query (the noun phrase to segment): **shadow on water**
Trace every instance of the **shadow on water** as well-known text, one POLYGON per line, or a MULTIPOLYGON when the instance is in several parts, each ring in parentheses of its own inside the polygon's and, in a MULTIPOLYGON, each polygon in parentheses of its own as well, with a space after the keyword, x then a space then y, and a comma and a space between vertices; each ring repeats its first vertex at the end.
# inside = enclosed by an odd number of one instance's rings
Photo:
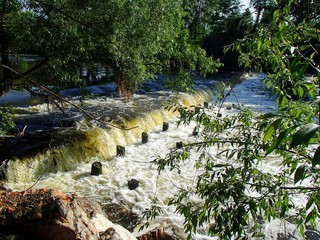
POLYGON ((306 230, 305 235, 305 236, 307 240, 319 240, 320 238, 320 231, 313 229, 308 229, 310 230, 306 230))
MULTIPOLYGON (((305 231, 305 239, 308 240, 320 240, 320 231, 319 231, 315 229, 309 229, 305 231)), ((291 234, 287 234, 279 233, 278 232, 276 240, 277 239, 278 240, 287 240, 296 239, 291 234)))
POLYGON ((125 228, 130 231, 133 231, 135 227, 139 222, 139 216, 126 207, 119 204, 113 203, 107 203, 107 204, 103 206, 103 209, 107 215, 109 220, 124 227, 125 228))

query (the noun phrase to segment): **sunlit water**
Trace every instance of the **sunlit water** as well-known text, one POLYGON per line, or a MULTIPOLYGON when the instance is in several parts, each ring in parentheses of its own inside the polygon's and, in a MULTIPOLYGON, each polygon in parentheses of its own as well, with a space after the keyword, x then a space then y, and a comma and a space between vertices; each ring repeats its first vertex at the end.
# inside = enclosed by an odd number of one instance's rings
MULTIPOLYGON (((195 125, 176 127, 177 118, 172 118, 170 124, 168 131, 162 131, 162 125, 155 126, 154 130, 149 133, 149 141, 145 145, 139 142, 126 148, 125 157, 114 157, 111 161, 106 161, 98 157, 93 158, 90 163, 84 164, 78 164, 72 171, 47 174, 42 176, 40 180, 36 182, 34 188, 40 188, 45 187, 68 192, 75 192, 80 196, 84 196, 98 200, 103 205, 109 203, 113 203, 122 205, 131 210, 140 217, 145 209, 150 207, 151 201, 156 195, 159 199, 160 203, 165 211, 161 217, 155 219, 151 224, 150 228, 156 227, 164 223, 174 226, 175 234, 181 239, 186 239, 182 229, 184 219, 175 213, 175 208, 165 206, 172 194, 177 191, 177 187, 193 184, 196 173, 193 167, 195 163, 192 161, 184 166, 180 175, 175 171, 164 171, 159 177, 157 171, 156 166, 152 166, 150 162, 157 156, 163 157, 168 153, 170 149, 175 147, 177 142, 181 141, 186 142, 191 142, 195 140, 192 134, 195 125), (103 174, 96 176, 90 175, 91 167, 91 163, 96 161, 101 161, 103 165, 103 174), (128 185, 128 180, 133 179, 139 180, 140 184, 138 188, 134 190, 129 190, 128 185)), ((224 115, 232 114, 236 112, 239 104, 247 106, 258 112, 264 111, 265 112, 276 111, 275 99, 270 97, 262 86, 262 80, 264 75, 247 76, 246 80, 237 85, 227 98, 220 112, 224 115)), ((290 230, 292 233, 296 227, 276 221, 267 224, 265 229, 266 239, 276 239, 278 234, 290 230)), ((17 190, 24 190, 34 185, 34 182, 25 182, 15 183, 7 182, 6 185, 11 188, 17 190)), ((194 235, 194 239, 216 239, 205 236, 205 231, 201 228, 198 234, 194 235)), ((276 171, 277 166, 275 163, 268 166, 269 171, 276 171)), ((138 226, 134 230, 134 235, 139 235, 138 226)), ((218 108, 213 108, 207 111, 215 112, 218 108)), ((294 237, 299 238, 298 233, 294 237)), ((194 160, 197 157, 195 152, 194 160)))

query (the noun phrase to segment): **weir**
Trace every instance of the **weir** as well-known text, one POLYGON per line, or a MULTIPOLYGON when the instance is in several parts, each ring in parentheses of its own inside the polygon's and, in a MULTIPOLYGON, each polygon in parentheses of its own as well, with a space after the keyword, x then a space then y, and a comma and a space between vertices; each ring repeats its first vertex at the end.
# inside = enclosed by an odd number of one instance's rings
POLYGON ((141 143, 141 137, 143 132, 151 132, 158 126, 166 122, 174 121, 179 117, 178 112, 171 110, 169 111, 165 109, 165 105, 169 103, 175 103, 183 107, 190 108, 197 106, 203 106, 204 102, 210 102, 225 90, 223 82, 214 82, 210 88, 197 89, 192 93, 181 93, 175 94, 163 91, 144 95, 135 95, 131 102, 116 101, 108 98, 85 100, 82 107, 98 118, 106 120, 111 125, 116 127, 105 126, 82 118, 77 124, 76 128, 76 134, 69 133, 75 130, 74 128, 65 130, 59 138, 57 146, 49 147, 33 156, 25 157, 24 156, 11 158, 5 161, 5 176, 8 182, 23 183, 35 181, 45 174, 71 170, 81 163, 89 163, 94 161, 97 157, 103 161, 107 161, 111 159, 116 155, 117 145, 126 146, 137 143, 141 143), (66 134, 66 139, 63 134, 66 134))
MULTIPOLYGON (((201 175, 202 171, 198 166, 198 151, 192 153, 189 161, 181 162, 180 171, 164 171, 159 176, 156 164, 152 166, 151 161, 158 157, 163 158, 173 149, 202 139, 192 134, 197 124, 193 122, 186 126, 182 124, 176 126, 172 123, 180 116, 172 116, 169 129, 162 132, 163 117, 160 109, 151 99, 170 101, 169 94, 159 93, 157 98, 155 93, 150 96, 135 96, 133 101, 125 103, 110 99, 106 101, 99 101, 100 110, 96 108, 95 100, 86 101, 85 105, 90 105, 101 117, 110 107, 123 117, 110 122, 124 126, 126 122, 132 122, 132 126, 148 123, 150 128, 148 143, 142 144, 139 133, 135 143, 126 147, 125 157, 113 156, 108 160, 97 155, 97 151, 91 150, 92 157, 88 157, 87 163, 77 162, 70 152, 70 147, 64 154, 61 146, 56 148, 65 159, 65 163, 60 162, 58 166, 74 161, 70 171, 59 171, 47 174, 37 181, 27 182, 23 180, 23 176, 27 179, 27 164, 21 166, 21 172, 14 173, 19 174, 20 182, 5 182, 5 186, 11 189, 22 191, 29 189, 47 188, 62 191, 68 193, 75 193, 79 196, 95 199, 104 209, 112 221, 120 224, 131 231, 136 237, 141 235, 140 228, 144 221, 140 222, 140 217, 150 206, 156 196, 163 213, 150 222, 150 229, 165 225, 172 226, 172 231, 176 239, 187 239, 183 226, 185 219, 177 212, 175 207, 167 205, 174 194, 181 190, 194 187, 196 177, 201 175), (91 171, 93 162, 101 162, 103 172, 99 175, 92 175, 91 171), (128 183, 133 179, 137 180, 140 186, 132 191, 128 183), (130 119, 134 112, 139 117, 130 119), (131 111, 125 110, 125 106, 130 107, 131 111), (67 160, 67 155, 71 156, 71 160, 67 160), (112 105, 112 100, 116 102, 115 106, 112 105), (138 103, 137 99, 143 100, 138 103)), ((216 116, 218 110, 224 117, 238 112, 237 106, 243 104, 257 113, 277 112, 277 106, 274 99, 264 92, 263 80, 265 75, 258 74, 246 77, 243 82, 236 85, 232 92, 224 103, 215 108, 200 109, 200 115, 202 111, 216 116)), ((296 225, 276 219, 270 222, 266 222, 261 231, 268 239, 272 239, 276 236, 287 234, 296 239, 302 239, 296 229, 296 225)), ((78 130, 75 134, 80 138, 78 132, 85 133, 90 132, 95 139, 97 132, 101 139, 105 139, 105 134, 113 140, 109 134, 110 129, 102 129, 102 125, 94 124, 92 128, 86 120, 78 122, 78 130)), ((279 173, 279 156, 273 156, 261 165, 263 169, 273 175, 279 173)), ((205 239, 217 239, 206 235, 209 226, 202 226, 192 239, 196 240, 205 239)), ((219 163, 225 163, 224 157, 218 153, 215 145, 207 151, 219 163)), ((219 92, 206 91, 212 97, 208 101, 211 107, 215 102, 215 97, 219 92)), ((83 151, 83 145, 74 148, 75 154, 81 155, 77 151, 87 152, 90 150, 83 151)), ((305 201, 305 196, 297 196, 296 201, 301 202, 305 201)), ((92 146, 97 146, 99 141, 92 140, 92 146)), ((179 101, 184 102, 187 97, 182 96, 179 101)), ((199 109, 204 105, 200 97, 199 109)), ((100 143, 101 147, 106 152, 104 143, 100 143)), ((120 137, 125 138, 128 136, 124 133, 120 137)), ((41 154, 42 159, 46 158, 45 154, 41 154)), ((200 202, 198 198, 194 198, 195 202, 200 202)), ((76 141, 69 140, 71 145, 76 141)), ((79 161, 85 159, 80 156, 79 161)))

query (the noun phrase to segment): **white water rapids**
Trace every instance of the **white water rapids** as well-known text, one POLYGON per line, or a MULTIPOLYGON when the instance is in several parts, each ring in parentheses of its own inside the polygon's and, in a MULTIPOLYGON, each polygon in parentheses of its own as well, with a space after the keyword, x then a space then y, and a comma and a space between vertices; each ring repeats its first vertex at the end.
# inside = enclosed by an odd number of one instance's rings
MULTIPOLYGON (((75 166, 73 170, 66 172, 61 171, 44 175, 36 184, 33 188, 40 188, 44 187, 59 190, 66 192, 76 192, 78 195, 96 199, 102 204, 109 203, 122 204, 139 216, 141 216, 144 210, 150 207, 151 199, 156 195, 163 204, 164 213, 153 221, 149 229, 151 229, 165 223, 174 226, 175 235, 180 239, 185 239, 186 235, 182 231, 184 218, 176 214, 174 207, 166 207, 165 204, 175 191, 177 191, 177 186, 185 186, 192 183, 195 175, 194 162, 191 162, 185 166, 180 174, 175 171, 167 171, 158 176, 156 167, 151 165, 150 162, 156 156, 164 156, 168 153, 170 149, 176 147, 176 142, 183 141, 183 142, 194 141, 194 137, 192 134, 195 125, 176 127, 175 123, 178 119, 174 118, 170 122, 169 131, 162 131, 162 125, 157 125, 149 135, 149 141, 145 144, 137 143, 126 147, 125 157, 115 157, 111 160, 107 161, 98 157, 93 158, 90 163, 80 163, 75 166), (96 176, 90 175, 91 167, 91 163, 96 161, 101 161, 103 166, 103 174, 96 176), (136 179, 140 182, 140 186, 134 190, 129 190, 128 185, 128 180, 132 179, 136 179)), ((242 82, 236 86, 226 100, 220 111, 224 116, 236 112, 239 103, 249 107, 258 112, 268 112, 276 111, 275 99, 271 98, 262 86, 262 80, 265 75, 256 74, 258 75, 249 76, 242 82)), ((278 236, 285 236, 287 231, 291 234, 292 239, 301 239, 298 232, 295 227, 289 223, 283 223, 277 220, 266 224, 262 231, 265 235, 265 239, 279 239, 278 236)), ((10 188, 16 190, 23 190, 28 188, 34 184, 34 182, 6 182, 5 185, 10 188)), ((194 239, 217 239, 211 237, 205 236, 203 229, 199 229, 199 233, 194 236, 194 239)), ((276 162, 271 162, 268 168, 271 171, 276 171, 277 167, 276 162)), ((139 225, 134 230, 134 234, 141 235, 138 231, 139 225)), ((211 109, 210 111, 217 111, 217 109, 211 109)))

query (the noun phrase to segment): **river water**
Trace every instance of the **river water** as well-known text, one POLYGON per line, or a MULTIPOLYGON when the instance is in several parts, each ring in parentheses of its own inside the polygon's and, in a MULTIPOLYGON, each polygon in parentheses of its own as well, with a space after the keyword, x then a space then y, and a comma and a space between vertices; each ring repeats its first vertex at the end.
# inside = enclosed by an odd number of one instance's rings
MULTIPOLYGON (((157 156, 164 157, 171 149, 175 147, 177 142, 191 142, 195 140, 192 132, 195 126, 192 122, 189 126, 176 126, 177 116, 171 115, 166 120, 170 123, 168 131, 162 131, 162 124, 153 124, 149 134, 148 143, 143 144, 139 141, 127 145, 124 157, 115 156, 108 160, 99 156, 92 157, 88 163, 77 163, 70 171, 60 171, 44 174, 37 182, 28 180, 24 181, 22 177, 17 181, 7 181, 4 185, 15 190, 23 190, 31 187, 36 188, 46 187, 67 192, 75 192, 79 195, 95 199, 108 209, 126 212, 129 218, 124 221, 127 227, 131 229, 135 235, 141 235, 138 231, 139 225, 134 228, 134 224, 129 224, 137 222, 137 218, 142 215, 143 211, 149 208, 153 198, 157 196, 164 210, 162 215, 151 222, 150 229, 166 224, 173 226, 174 234, 180 239, 185 239, 186 235, 182 232, 183 217, 175 213, 175 208, 165 206, 170 197, 177 191, 177 187, 192 184, 195 174, 194 166, 195 162, 190 162, 184 166, 181 173, 166 171, 159 176, 156 167, 149 163, 157 156), (100 176, 91 176, 91 164, 96 161, 102 162, 103 172, 100 176), (128 182, 131 178, 139 181, 139 187, 134 190, 128 189, 128 182)), ((241 104, 251 108, 256 112, 272 112, 276 111, 275 99, 270 97, 262 85, 263 74, 257 74, 247 77, 235 87, 226 100, 220 111, 223 115, 234 114, 241 104)), ((293 239, 300 239, 299 235, 295 230, 295 226, 275 220, 266 224, 262 231, 268 239, 278 239, 289 231, 293 239)), ((205 235, 205 229, 199 229, 198 233, 194 235, 194 239, 216 239, 205 235)), ((271 172, 277 170, 277 165, 271 162, 268 168, 271 172)), ((205 111, 215 112, 218 108, 211 108, 205 111)), ((215 103, 211 101, 211 106, 215 103)))

